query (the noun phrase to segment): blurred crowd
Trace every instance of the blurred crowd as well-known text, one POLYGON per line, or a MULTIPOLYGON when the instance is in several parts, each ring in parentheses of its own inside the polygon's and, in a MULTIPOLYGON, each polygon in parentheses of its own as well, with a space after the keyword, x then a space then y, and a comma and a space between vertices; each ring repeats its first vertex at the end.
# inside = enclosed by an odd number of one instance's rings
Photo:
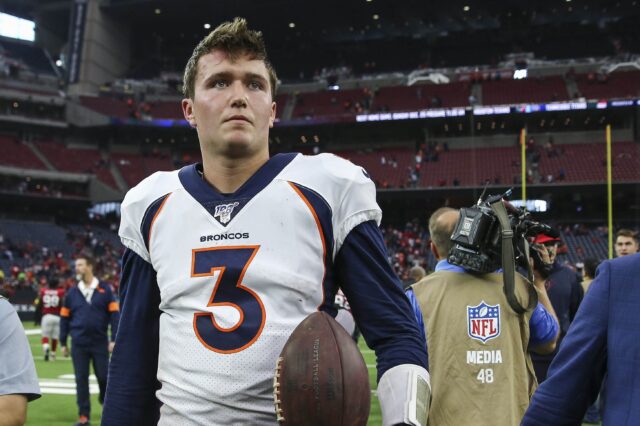
MULTIPOLYGON (((62 288, 68 288, 76 284, 73 267, 75 258, 84 253, 91 253, 96 259, 97 265, 96 269, 98 278, 112 285, 113 289, 117 291, 119 278, 120 260, 123 250, 121 244, 114 244, 115 238, 104 238, 105 233, 115 236, 117 232, 117 223, 111 219, 100 223, 94 222, 81 227, 67 226, 65 247, 50 247, 27 241, 13 241, 0 234, 0 294, 9 298, 26 293, 36 295, 39 289, 54 281, 62 288)), ((400 280, 406 285, 416 282, 411 272, 417 268, 428 272, 433 270, 436 262, 429 248, 430 237, 425 223, 416 218, 400 226, 385 225, 382 229, 388 251, 389 261, 400 280)), ((595 245, 602 244, 607 240, 608 230, 605 226, 590 228, 583 224, 566 224, 558 227, 565 236, 579 236, 592 235, 587 243, 595 245)), ((569 248, 566 242, 560 244, 557 252, 562 263, 578 273, 583 266, 582 261, 571 263, 568 258, 569 248)), ((580 245, 572 248, 579 260, 588 257, 586 248, 580 245)))
POLYGON ((96 257, 96 275, 99 279, 108 283, 116 290, 119 282, 120 259, 123 249, 119 246, 114 246, 110 239, 101 238, 98 230, 114 232, 118 225, 112 224, 106 229, 101 226, 93 224, 89 224, 82 227, 67 227, 65 247, 50 247, 27 241, 13 241, 0 233, 0 258, 4 267, 0 271, 0 294, 10 299, 17 298, 21 300, 28 299, 32 294, 35 301, 39 290, 53 282, 56 286, 67 289, 76 284, 74 265, 75 258, 82 254, 89 253, 96 257))

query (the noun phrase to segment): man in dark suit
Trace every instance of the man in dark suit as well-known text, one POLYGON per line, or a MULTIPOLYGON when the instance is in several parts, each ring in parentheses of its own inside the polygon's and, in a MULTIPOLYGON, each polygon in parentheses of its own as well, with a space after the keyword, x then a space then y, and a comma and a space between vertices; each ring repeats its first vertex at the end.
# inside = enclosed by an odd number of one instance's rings
POLYGON ((640 394, 637 390, 640 384, 640 328, 637 323, 640 310, 640 253, 603 262, 599 268, 596 277, 582 303, 557 355, 551 365, 547 379, 537 390, 522 422, 522 426, 580 425, 586 409, 595 399, 604 379, 607 389, 604 406, 603 425, 626 426, 637 425, 640 418, 640 394))

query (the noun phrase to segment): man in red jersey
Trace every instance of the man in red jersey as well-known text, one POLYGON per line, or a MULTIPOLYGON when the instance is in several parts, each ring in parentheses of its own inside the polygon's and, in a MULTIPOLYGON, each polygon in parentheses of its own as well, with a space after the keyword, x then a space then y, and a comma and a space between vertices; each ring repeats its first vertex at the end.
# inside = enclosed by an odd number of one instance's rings
POLYGON ((56 356, 56 352, 60 331, 60 312, 64 295, 64 288, 58 288, 58 278, 48 279, 48 285, 40 290, 39 297, 39 303, 42 310, 42 319, 41 323, 42 333, 42 344, 45 361, 55 360, 56 356))

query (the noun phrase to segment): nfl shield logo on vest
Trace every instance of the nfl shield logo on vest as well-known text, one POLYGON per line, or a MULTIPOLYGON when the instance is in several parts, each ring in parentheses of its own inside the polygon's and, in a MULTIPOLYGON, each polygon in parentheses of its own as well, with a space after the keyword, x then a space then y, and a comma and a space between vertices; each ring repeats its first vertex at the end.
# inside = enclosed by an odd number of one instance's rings
POLYGON ((468 335, 473 339, 486 343, 487 341, 500 335, 500 305, 489 305, 483 301, 478 306, 467 306, 467 313, 468 335))

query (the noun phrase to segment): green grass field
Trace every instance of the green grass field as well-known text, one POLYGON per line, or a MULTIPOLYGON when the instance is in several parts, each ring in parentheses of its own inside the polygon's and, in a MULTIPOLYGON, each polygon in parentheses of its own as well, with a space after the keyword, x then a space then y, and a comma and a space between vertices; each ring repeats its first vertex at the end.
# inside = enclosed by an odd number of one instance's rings
MULTIPOLYGON (((59 350, 56 362, 44 362, 40 339, 41 334, 29 334, 28 337, 34 357, 36 368, 41 385, 44 392, 41 398, 29 403, 27 426, 66 426, 73 425, 77 420, 77 408, 75 398, 75 383, 73 379, 73 368, 70 358, 63 358, 59 350), (46 388, 58 391, 66 391, 74 394, 63 395, 46 393, 46 388)), ((362 338, 360 340, 360 347, 368 367, 372 389, 375 389, 376 378, 375 363, 375 354, 367 348, 362 338)), ((92 380, 89 386, 96 389, 96 393, 91 395, 91 425, 99 425, 102 408, 98 402, 97 393, 97 385, 92 380)), ((381 424, 381 416, 378 402, 376 396, 372 394, 372 406, 368 425, 376 426, 381 424)), ((35 326, 30 322, 24 324, 26 330, 33 330, 35 326)))
MULTIPOLYGON (((77 408, 75 400, 75 393, 66 395, 51 394, 45 392, 39 399, 29 404, 27 426, 66 426, 73 425, 77 419, 77 408)), ((44 362, 40 338, 40 334, 32 334, 28 336, 35 362, 38 375, 42 388, 63 389, 69 392, 75 391, 75 383, 73 379, 73 368, 70 358, 62 358, 59 352, 56 362, 44 362)), ((368 368, 372 391, 376 390, 376 358, 374 352, 367 347, 363 339, 359 339, 359 346, 368 368)), ((92 425, 99 425, 102 410, 97 397, 97 384, 92 380, 89 385, 96 390, 91 396, 92 419, 92 425)), ((373 391, 371 400, 372 402, 368 426, 379 426, 381 422, 381 414, 377 398, 373 391)), ((30 330, 34 329, 33 323, 24 323, 25 329, 30 330)))

